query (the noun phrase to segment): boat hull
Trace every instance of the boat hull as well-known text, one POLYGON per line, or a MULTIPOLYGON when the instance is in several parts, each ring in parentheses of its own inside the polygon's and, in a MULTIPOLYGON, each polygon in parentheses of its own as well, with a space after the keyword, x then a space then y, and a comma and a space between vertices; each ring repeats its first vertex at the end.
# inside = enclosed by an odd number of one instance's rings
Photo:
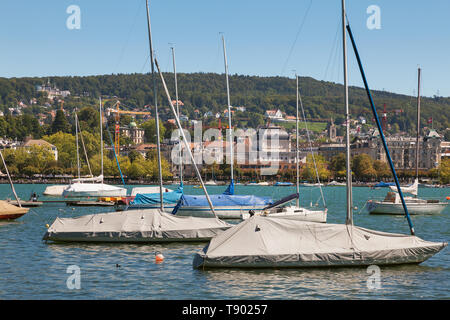
MULTIPOLYGON (((219 219, 241 219, 242 214, 247 214, 250 210, 254 210, 255 212, 259 212, 263 210, 267 205, 262 205, 260 206, 215 206, 214 210, 216 214, 219 219)), ((188 216, 210 218, 214 218, 214 215, 209 207, 199 206, 188 206, 184 207, 180 207, 175 215, 180 216, 188 216)))
MULTIPOLYGON (((148 204, 130 205, 120 204, 116 204, 116 211, 133 210, 152 209, 160 209, 160 205, 158 204, 148 204)), ((164 204, 164 212, 168 213, 172 213, 172 212, 176 205, 174 204, 164 204)))
POLYGON ((125 197, 127 192, 126 189, 122 189, 118 190, 107 190, 85 191, 71 191, 65 190, 62 195, 65 197, 125 197))
POLYGON ((0 220, 13 220, 19 218, 24 215, 29 211, 27 210, 26 212, 13 214, 0 214, 0 220))
MULTIPOLYGON (((425 215, 440 214, 446 208, 448 204, 440 202, 441 203, 410 203, 406 202, 407 207, 409 215, 425 215)), ((402 203, 393 203, 377 201, 373 201, 368 203, 368 210, 370 214, 380 214, 401 215, 405 214, 402 203)))
POLYGON ((373 252, 368 251, 362 252, 345 252, 337 254, 336 253, 306 254, 264 255, 254 255, 250 260, 248 256, 220 257, 209 258, 206 254, 198 253, 194 256, 193 267, 197 269, 200 268, 307 268, 312 267, 316 268, 321 267, 361 267, 373 265, 384 266, 390 265, 419 264, 430 258, 444 248, 447 244, 444 243, 420 248, 406 248, 373 252), (411 254, 405 256, 405 251, 411 251, 411 254))

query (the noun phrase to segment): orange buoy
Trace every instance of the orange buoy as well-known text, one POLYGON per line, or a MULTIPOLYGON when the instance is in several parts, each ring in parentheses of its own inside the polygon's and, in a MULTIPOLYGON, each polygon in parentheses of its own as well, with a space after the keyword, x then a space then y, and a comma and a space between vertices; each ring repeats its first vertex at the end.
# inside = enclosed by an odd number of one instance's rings
POLYGON ((164 260, 164 256, 161 254, 163 253, 157 252, 155 254, 155 260, 156 264, 159 264, 163 262, 164 260))
POLYGON ((446 199, 449 200, 450 200, 450 196, 447 196, 446 199))

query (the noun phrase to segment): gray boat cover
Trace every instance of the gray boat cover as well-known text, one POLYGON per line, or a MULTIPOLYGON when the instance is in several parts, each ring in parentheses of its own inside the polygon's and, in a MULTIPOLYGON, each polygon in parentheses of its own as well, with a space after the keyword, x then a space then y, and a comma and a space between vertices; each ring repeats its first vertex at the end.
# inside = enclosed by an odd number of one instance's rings
POLYGON ((225 222, 215 218, 181 217, 176 216, 163 212, 158 209, 144 209, 116 212, 104 213, 87 215, 74 218, 57 218, 48 229, 43 238, 45 240, 64 242, 158 242, 183 241, 201 241, 208 240, 232 226, 225 222))
POLYGON ((317 267, 379 265, 414 263, 422 262, 441 250, 447 243, 428 242, 414 236, 381 232, 343 224, 326 224, 292 220, 272 217, 253 216, 249 219, 233 227, 211 240, 209 244, 200 252, 195 255, 193 263, 194 268, 223 267, 255 268, 260 267, 317 267))

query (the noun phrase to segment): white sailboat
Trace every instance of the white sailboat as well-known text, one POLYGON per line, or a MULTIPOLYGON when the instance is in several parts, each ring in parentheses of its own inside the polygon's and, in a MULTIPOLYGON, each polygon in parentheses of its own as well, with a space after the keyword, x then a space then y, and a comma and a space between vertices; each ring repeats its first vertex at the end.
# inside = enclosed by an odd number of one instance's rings
MULTIPOLYGON (((43 240, 47 240, 59 242, 94 242, 131 243, 187 242, 208 240, 232 226, 217 218, 178 217, 164 212, 161 164, 158 160, 160 190, 160 208, 156 209, 132 210, 83 216, 75 218, 56 219, 44 235, 43 240)), ((156 123, 160 122, 158 116, 156 82, 154 74, 154 65, 156 64, 173 113, 178 127, 181 132, 186 148, 209 203, 211 210, 215 216, 215 211, 193 157, 180 123, 178 115, 169 96, 164 79, 153 53, 151 34, 149 9, 147 0, 146 5, 152 77, 153 81, 156 123)), ((159 141, 159 131, 157 126, 157 141, 159 141)), ((159 146, 157 150, 159 160, 160 152, 159 146)))
MULTIPOLYGON (((281 200, 276 204, 272 205, 257 213, 251 213, 267 217, 277 217, 295 220, 326 223, 327 219, 327 211, 324 200, 324 210, 317 210, 300 207, 299 194, 300 194, 299 181, 300 177, 299 170, 299 139, 298 135, 299 129, 299 99, 301 101, 299 94, 298 81, 298 75, 296 75, 296 128, 296 187, 297 195, 291 199, 296 199, 296 204, 294 205, 283 206, 283 204, 290 201, 285 202, 281 200)), ((302 103, 301 105, 303 116, 305 123, 307 133, 308 129, 302 103)), ((242 219, 247 219, 252 215, 250 214, 243 214, 242 219)), ((318 173, 316 168, 317 180, 320 182, 318 173)), ((308 139, 311 145, 310 137, 308 132, 308 139)), ((320 188, 322 198, 323 200, 323 194, 320 188)), ((314 155, 311 150, 312 156, 314 160, 314 155)))
MULTIPOLYGON (((416 164, 415 171, 416 177, 414 183, 408 187, 402 187, 403 192, 413 195, 405 197, 404 199, 408 206, 409 213, 412 215, 419 215, 440 214, 447 206, 449 202, 442 202, 436 199, 424 199, 418 198, 418 187, 419 183, 418 176, 419 161, 420 155, 419 151, 420 133, 420 81, 421 69, 418 67, 418 86, 417 109, 417 125, 416 148, 416 164)), ((367 209, 370 214, 389 214, 394 215, 403 214, 401 199, 394 186, 388 186, 391 190, 383 200, 369 200, 367 203, 367 209)))
MULTIPOLYGON (((68 184, 64 184, 66 185, 55 185, 47 186, 43 193, 43 195, 48 196, 62 196, 63 193, 65 189, 67 189, 70 185, 68 184)), ((78 138, 78 132, 79 124, 77 115, 77 111, 75 110, 74 116, 75 120, 75 125, 76 143, 77 165, 78 175, 78 179, 80 179, 80 161, 79 157, 78 138)), ((72 183, 76 182, 77 181, 72 181, 72 183)), ((81 129, 80 131, 80 137, 81 135, 81 129)), ((87 159, 87 155, 86 153, 86 157, 87 159)))
POLYGON ((65 189, 62 194, 63 197, 125 197, 127 194, 127 190, 126 188, 110 185, 104 183, 103 168, 103 153, 102 114, 102 107, 101 96, 99 99, 100 125, 100 138, 101 160, 101 173, 99 176, 90 178, 82 178, 74 179, 72 184, 65 189), (87 182, 93 182, 91 183, 85 183, 87 182))
MULTIPOLYGON (((347 174, 347 215, 345 224, 324 224, 269 217, 254 216, 213 238, 208 245, 195 255, 192 266, 199 269, 219 267, 224 268, 307 267, 349 267, 375 265, 417 264, 426 260, 448 245, 443 242, 431 242, 422 240, 414 235, 414 230, 405 204, 405 211, 411 230, 411 235, 389 233, 357 227, 353 223, 350 160, 350 149, 349 126, 347 126, 346 148, 347 174)), ((376 120, 397 186, 399 186, 395 171, 391 161, 376 111, 349 25, 346 26, 350 36, 371 105, 372 111, 376 120)), ((345 1, 342 0, 342 24, 346 118, 347 124, 349 119, 348 98, 345 1)))

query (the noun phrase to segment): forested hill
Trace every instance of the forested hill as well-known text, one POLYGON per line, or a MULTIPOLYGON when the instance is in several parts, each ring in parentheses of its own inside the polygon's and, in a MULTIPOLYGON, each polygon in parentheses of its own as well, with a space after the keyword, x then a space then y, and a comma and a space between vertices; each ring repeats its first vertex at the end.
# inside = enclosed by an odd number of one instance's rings
MULTIPOLYGON (((150 74, 120 74, 78 77, 20 78, 0 78, 0 111, 15 106, 21 101, 27 103, 32 97, 40 97, 35 87, 48 81, 61 90, 70 90, 71 96, 65 102, 64 107, 69 109, 80 102, 95 104, 96 98, 100 95, 120 98, 124 109, 140 108, 151 103, 153 91, 150 74)), ((230 81, 231 105, 236 106, 244 106, 247 110, 246 114, 239 114, 244 117, 263 117, 265 110, 279 109, 290 115, 295 115, 295 80, 284 77, 265 77, 238 75, 231 75, 230 81)), ((199 118, 194 114, 194 110, 199 110, 201 115, 209 111, 222 112, 226 107, 226 86, 224 74, 198 73, 182 74, 178 75, 179 98, 184 104, 182 112, 192 118, 199 118)), ((300 80, 300 89, 307 118, 335 119, 337 123, 343 121, 343 85, 317 80, 303 76, 300 80)), ((374 100, 380 115, 385 103, 388 111, 403 110, 400 114, 392 112, 388 114, 388 123, 403 131, 414 132, 416 120, 416 97, 381 91, 373 91, 374 100)), ((433 117, 433 127, 441 131, 450 127, 450 97, 421 98, 421 124, 426 127, 428 118, 433 117)), ((372 117, 366 94, 363 88, 351 87, 349 99, 352 117, 363 116, 371 123, 372 117)), ((158 76, 159 94, 158 100, 162 106, 162 119, 171 117, 165 97, 158 76)), ((174 100, 174 81, 173 74, 165 73, 165 79, 174 100)))

